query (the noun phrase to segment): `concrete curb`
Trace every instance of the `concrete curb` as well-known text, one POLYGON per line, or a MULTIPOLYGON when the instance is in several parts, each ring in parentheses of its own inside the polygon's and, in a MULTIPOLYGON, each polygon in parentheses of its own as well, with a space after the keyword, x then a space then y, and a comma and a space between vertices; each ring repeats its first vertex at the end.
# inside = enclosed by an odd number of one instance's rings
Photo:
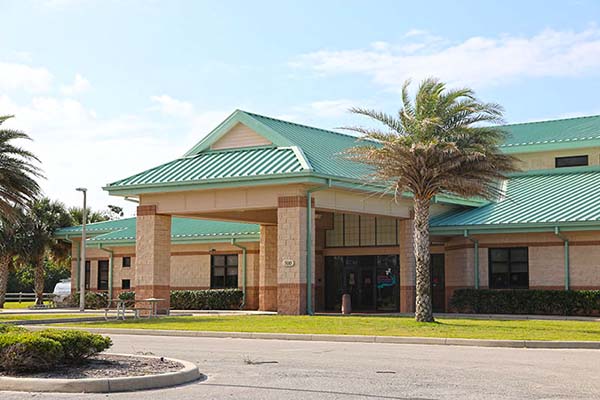
POLYGON ((50 328, 59 329, 79 329, 102 334, 156 336, 192 337, 217 338, 248 339, 283 340, 338 342, 369 343, 408 344, 490 347, 545 349, 600 349, 600 341, 546 341, 524 340, 496 340, 474 339, 448 338, 409 337, 389 336, 309 334, 265 333, 243 332, 194 331, 176 330, 134 329, 110 328, 62 327, 29 326, 33 330, 38 330, 50 328))
MULTIPOLYGON (((183 364, 184 368, 179 371, 161 374, 142 376, 110 378, 66 379, 27 378, 13 377, 0 377, 0 391, 37 392, 82 393, 108 393, 156 389, 170 387, 195 381, 203 377, 194 363, 177 359, 165 358, 165 359, 183 364)), ((160 357, 110 353, 116 355, 144 358, 158 358, 160 357)))

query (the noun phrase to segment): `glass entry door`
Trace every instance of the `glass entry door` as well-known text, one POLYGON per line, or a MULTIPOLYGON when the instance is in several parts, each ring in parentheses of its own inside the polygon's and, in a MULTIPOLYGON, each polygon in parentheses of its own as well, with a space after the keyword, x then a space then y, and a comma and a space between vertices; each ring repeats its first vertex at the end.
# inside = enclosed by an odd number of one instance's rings
POLYGON ((351 295, 352 309, 356 311, 378 311, 397 312, 399 308, 399 275, 398 256, 394 255, 385 256, 342 256, 326 257, 325 283, 326 301, 326 310, 339 311, 341 307, 341 299, 343 294, 351 295))

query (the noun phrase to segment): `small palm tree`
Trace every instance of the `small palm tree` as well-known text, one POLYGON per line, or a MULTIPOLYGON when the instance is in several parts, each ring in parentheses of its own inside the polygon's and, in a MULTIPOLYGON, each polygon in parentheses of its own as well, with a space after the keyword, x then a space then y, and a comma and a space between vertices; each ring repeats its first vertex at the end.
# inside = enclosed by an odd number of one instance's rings
POLYGON ((36 304, 41 305, 43 301, 45 266, 46 259, 51 258, 58 260, 63 260, 68 257, 70 248, 66 243, 53 238, 54 231, 60 228, 73 225, 73 220, 63 203, 46 198, 42 198, 31 205, 26 212, 17 235, 19 240, 22 263, 32 266, 34 270, 34 290, 36 294, 36 304))
POLYGON ((416 302, 415 319, 421 322, 433 322, 430 267, 430 246, 429 229, 430 205, 435 195, 450 194, 466 197, 493 198, 499 194, 499 181, 505 178, 506 173, 516 170, 514 157, 501 153, 498 146, 505 138, 504 132, 491 124, 501 123, 503 110, 498 104, 480 102, 470 88, 449 90, 445 84, 436 79, 430 78, 421 83, 413 100, 409 94, 409 81, 405 82, 402 91, 402 106, 396 116, 368 109, 354 108, 351 112, 366 116, 384 125, 384 130, 359 127, 345 128, 362 134, 369 141, 349 150, 349 157, 372 167, 374 172, 372 178, 385 184, 398 196, 408 192, 413 195, 414 219, 414 252, 416 264, 416 302))
MULTIPOLYGON (((16 216, 15 207, 19 207, 26 208, 38 195, 41 189, 35 179, 42 177, 41 171, 35 163, 40 162, 34 154, 24 149, 13 144, 14 140, 23 139, 30 140, 29 136, 22 132, 16 130, 6 129, 0 129, 0 218, 7 220, 13 220, 16 216)), ((0 116, 0 126, 8 119, 13 116, 0 116)))

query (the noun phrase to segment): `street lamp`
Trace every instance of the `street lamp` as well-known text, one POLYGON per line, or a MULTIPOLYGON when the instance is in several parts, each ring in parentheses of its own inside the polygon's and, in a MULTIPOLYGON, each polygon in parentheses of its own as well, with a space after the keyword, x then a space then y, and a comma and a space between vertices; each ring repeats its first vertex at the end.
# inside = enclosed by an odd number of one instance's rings
POLYGON ((86 198, 87 190, 86 188, 76 188, 76 191, 83 192, 83 205, 82 226, 82 230, 81 249, 79 281, 80 297, 80 304, 79 308, 82 313, 85 309, 85 275, 86 245, 86 234, 87 212, 86 198))

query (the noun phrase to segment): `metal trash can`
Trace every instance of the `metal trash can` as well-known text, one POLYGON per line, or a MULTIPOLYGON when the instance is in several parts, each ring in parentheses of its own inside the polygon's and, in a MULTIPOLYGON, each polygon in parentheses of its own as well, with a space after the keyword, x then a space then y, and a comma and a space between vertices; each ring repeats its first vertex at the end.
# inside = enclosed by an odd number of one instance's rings
POLYGON ((342 307, 341 311, 343 315, 347 315, 351 314, 352 310, 351 302, 351 298, 350 294, 343 294, 342 299, 342 307))

